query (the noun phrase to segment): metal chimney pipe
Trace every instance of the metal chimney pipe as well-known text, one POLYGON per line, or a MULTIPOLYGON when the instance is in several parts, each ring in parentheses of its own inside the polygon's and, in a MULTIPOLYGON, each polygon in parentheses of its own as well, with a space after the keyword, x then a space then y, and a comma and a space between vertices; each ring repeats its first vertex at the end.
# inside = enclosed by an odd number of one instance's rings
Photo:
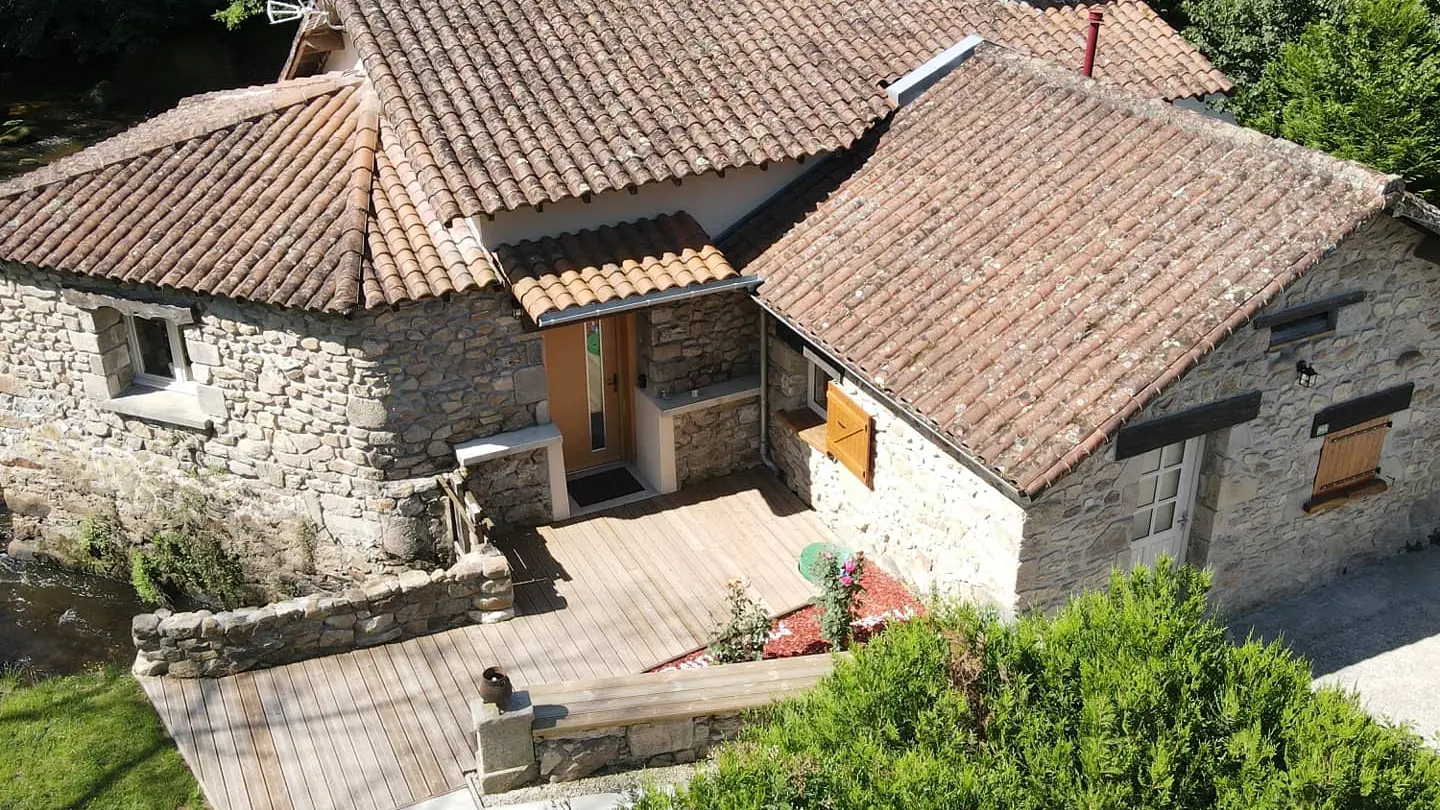
POLYGON ((1093 72, 1100 30, 1103 22, 1103 11, 1096 9, 1091 9, 1088 16, 1089 28, 1082 71, 1085 76, 1089 77, 1093 76, 1093 72))

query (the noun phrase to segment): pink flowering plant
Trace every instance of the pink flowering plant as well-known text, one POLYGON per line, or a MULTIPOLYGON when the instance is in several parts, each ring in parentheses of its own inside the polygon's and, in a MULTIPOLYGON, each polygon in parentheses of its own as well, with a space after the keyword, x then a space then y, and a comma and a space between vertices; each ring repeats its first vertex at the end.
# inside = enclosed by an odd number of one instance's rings
POLYGON ((843 650, 849 646, 853 630, 852 624, 857 610, 857 597, 864 589, 861 583, 865 563, 863 555, 858 552, 842 560, 833 553, 827 552, 816 559, 815 569, 821 590, 820 594, 812 601, 823 609, 819 622, 821 635, 831 646, 832 650, 843 650))

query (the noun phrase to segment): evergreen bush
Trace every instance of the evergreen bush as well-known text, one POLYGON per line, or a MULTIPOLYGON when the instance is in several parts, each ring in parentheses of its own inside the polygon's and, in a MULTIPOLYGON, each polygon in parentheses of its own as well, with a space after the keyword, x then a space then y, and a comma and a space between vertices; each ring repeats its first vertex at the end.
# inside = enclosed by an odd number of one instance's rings
POLYGON ((1206 614, 1207 574, 1162 564, 1111 578, 1109 592, 1079 596, 1053 618, 1031 615, 1010 625, 971 607, 947 607, 885 631, 808 694, 775 707, 718 755, 715 770, 701 773, 675 795, 645 794, 638 808, 884 808, 918 810, 945 808, 1230 809, 1357 808, 1380 810, 1440 807, 1440 757, 1410 732, 1374 721, 1359 708, 1355 696, 1328 688, 1312 691, 1308 666, 1281 646, 1250 641, 1235 646, 1206 614))

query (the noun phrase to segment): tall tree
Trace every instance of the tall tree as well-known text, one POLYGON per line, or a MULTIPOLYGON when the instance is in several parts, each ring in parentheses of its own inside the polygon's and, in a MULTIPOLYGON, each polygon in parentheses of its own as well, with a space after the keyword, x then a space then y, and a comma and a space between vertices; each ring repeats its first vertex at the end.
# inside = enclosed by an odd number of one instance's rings
POLYGON ((1352 0, 1337 17, 1312 23, 1296 42, 1284 45, 1253 86, 1242 88, 1231 106, 1242 124, 1404 177, 1410 189, 1440 202, 1440 20, 1418 0, 1352 0))
POLYGON ((1259 79, 1265 65, 1276 57, 1282 45, 1298 38, 1307 27, 1329 11, 1337 0, 1185 0, 1181 5, 1184 36, 1193 43, 1238 86, 1245 86, 1259 79))

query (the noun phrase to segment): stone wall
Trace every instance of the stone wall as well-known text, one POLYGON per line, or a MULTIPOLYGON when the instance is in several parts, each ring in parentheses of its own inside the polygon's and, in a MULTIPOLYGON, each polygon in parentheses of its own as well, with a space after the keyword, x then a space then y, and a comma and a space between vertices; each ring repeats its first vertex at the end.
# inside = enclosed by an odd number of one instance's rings
MULTIPOLYGON (((1366 291, 1367 300, 1340 309, 1336 331, 1269 351, 1269 329, 1242 328, 1146 410, 1146 417, 1170 413, 1252 390, 1262 390, 1261 411, 1255 420, 1207 435, 1188 550, 1189 562, 1214 568, 1216 600, 1226 609, 1239 610, 1323 583, 1355 565, 1400 551, 1406 543, 1423 542, 1440 524, 1440 419, 1435 414, 1437 382, 1440 378, 1440 268, 1413 255, 1423 235, 1386 215, 1374 220, 1266 308, 1274 311, 1342 293, 1366 291), (1380 463, 1389 491, 1361 497, 1309 515, 1300 506, 1310 497, 1323 439, 1309 437, 1313 414, 1325 407, 1409 381, 1416 383, 1411 409, 1394 414, 1380 463), (1296 384, 1295 363, 1303 358, 1317 369, 1320 376, 1312 389, 1296 384)), ((1102 584, 1110 567, 1128 563, 1128 525, 1137 500, 1135 463, 1116 462, 1110 445, 1041 496, 1028 512, 1018 586, 1022 602, 1050 607, 1077 588, 1102 584)))
POLYGON ((867 487, 846 468, 803 440, 790 426, 775 418, 778 412, 805 407, 806 359, 772 335, 770 341, 770 439, 772 455, 788 486, 813 508, 842 538, 854 542, 921 592, 935 588, 944 594, 975 600, 1007 610, 1013 607, 1016 570, 1024 519, 1022 509, 878 401, 863 393, 852 381, 843 381, 840 387, 875 419, 873 489, 867 487))
POLYGON ((432 552, 439 525, 432 475, 455 466, 452 444, 536 423, 546 397, 539 338, 511 316, 501 294, 484 292, 343 317, 68 278, 67 283, 101 296, 180 307, 193 313, 193 322, 179 327, 196 383, 193 405, 210 425, 188 426, 115 412, 105 407, 116 383, 114 364, 128 362, 128 351, 106 344, 115 325, 109 310, 77 306, 56 275, 0 264, 0 490, 15 514, 17 538, 62 558, 74 555, 69 539, 87 514, 113 518, 128 539, 136 543, 160 528, 154 519, 183 494, 206 499, 226 519, 225 546, 245 559, 248 575, 272 595, 351 581, 354 575, 384 571, 432 552))
POLYGON ((379 577, 335 596, 311 596, 215 614, 208 611, 173 613, 166 611, 137 615, 132 622, 133 639, 138 651, 133 671, 138 676, 219 677, 257 668, 263 668, 432 633, 472 623, 492 623, 514 617, 509 564, 501 553, 467 553, 451 568, 432 571, 408 570, 396 576, 379 577))
POLYGON ((561 736, 536 738, 535 754, 540 781, 563 782, 581 779, 600 771, 664 766, 694 762, 705 758, 713 747, 737 737, 742 725, 741 713, 729 713, 664 722, 621 726, 561 736))
POLYGON ((471 465, 466 483, 487 516, 499 527, 524 527, 551 523, 551 495, 548 471, 547 448, 541 447, 530 451, 504 456, 471 465))
POLYGON ((681 488, 709 479, 759 465, 759 405, 755 398, 679 414, 675 417, 674 430, 677 481, 681 488))
POLYGON ((677 396, 688 390, 755 373, 758 368, 758 308, 743 289, 706 295, 671 304, 642 310, 635 315, 637 373, 648 375, 648 387, 664 398, 667 394, 677 396))

